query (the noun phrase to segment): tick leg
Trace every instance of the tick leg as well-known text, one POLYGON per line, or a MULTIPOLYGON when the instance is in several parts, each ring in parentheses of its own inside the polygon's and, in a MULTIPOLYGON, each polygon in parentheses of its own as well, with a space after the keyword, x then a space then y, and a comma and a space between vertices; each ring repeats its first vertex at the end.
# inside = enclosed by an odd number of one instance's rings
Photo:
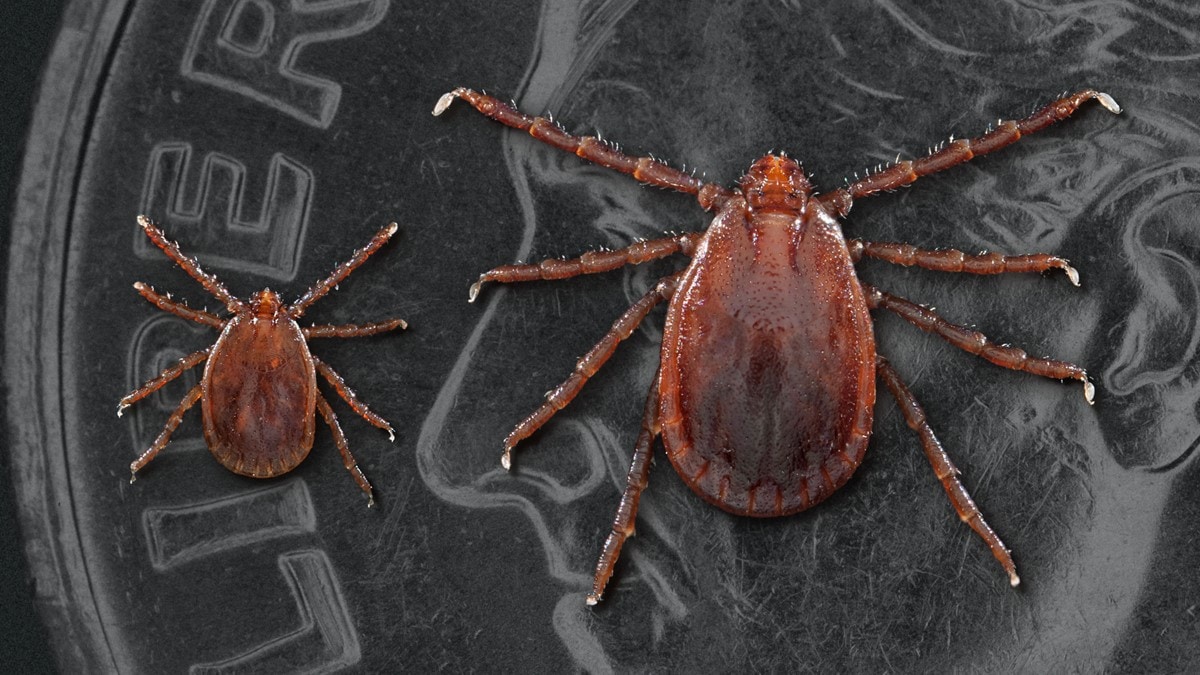
POLYGON ((244 303, 232 295, 216 277, 202 270, 196 260, 183 254, 177 243, 168 240, 165 235, 147 216, 139 215, 137 219, 139 224, 153 243, 186 272, 202 285, 207 290, 225 305, 230 312, 235 313, 245 308, 244 303))
POLYGON ((690 233, 681 235, 639 242, 619 250, 587 252, 578 258, 566 260, 558 259, 549 259, 533 264, 504 265, 482 274, 470 288, 468 302, 474 302, 483 284, 489 282, 509 283, 542 280, 558 280, 583 275, 611 271, 630 264, 639 264, 681 252, 691 256, 705 233, 690 233))
POLYGON ((953 249, 928 250, 901 243, 873 242, 852 239, 846 241, 852 261, 857 262, 864 256, 871 257, 904 266, 916 266, 931 270, 986 275, 1009 273, 1044 272, 1051 269, 1061 269, 1075 286, 1079 286, 1079 273, 1062 258, 1045 254, 1005 255, 994 253, 972 255, 953 249))
POLYGON ((603 338, 578 360, 573 373, 555 389, 548 393, 546 402, 516 426, 506 438, 501 462, 504 469, 510 469, 512 464, 512 450, 519 442, 533 434, 575 398, 589 379, 599 370, 615 351, 618 344, 626 339, 656 305, 672 296, 682 272, 660 281, 655 287, 627 309, 615 322, 603 338))
POLYGON ((144 298, 153 304, 159 309, 191 321, 219 329, 224 329, 225 321, 207 311, 193 309, 181 302, 174 301, 168 296, 159 295, 151 286, 137 281, 133 286, 144 298))
POLYGON ((627 478, 627 483, 610 532, 607 538, 596 567, 592 592, 586 599, 587 605, 596 605, 601 599, 626 539, 634 534, 636 516, 641 494, 647 485, 651 461, 653 442, 659 433, 658 416, 658 389, 656 376, 645 405, 641 430, 636 444, 627 478))
POLYGON ((359 467, 350 450, 348 444, 334 412, 324 398, 318 393, 316 401, 317 407, 326 423, 330 428, 337 448, 342 457, 344 465, 361 490, 365 493, 368 499, 368 508, 374 507, 374 501, 372 487, 359 467))
POLYGON ((1095 99, 1105 108, 1115 114, 1120 114, 1121 108, 1110 95, 1093 90, 1084 90, 1054 101, 1021 120, 999 122, 997 127, 976 138, 952 140, 940 149, 923 158, 899 162, 848 186, 817 197, 821 204, 843 216, 850 211, 854 200, 907 185, 921 177, 948 169, 977 157, 993 152, 1013 143, 1026 135, 1040 131, 1053 124, 1069 117, 1086 101, 1095 99))
POLYGON ((570 135, 554 122, 546 118, 531 116, 496 98, 465 88, 458 88, 440 97, 433 111, 433 116, 441 115, 457 97, 465 100, 483 115, 510 127, 525 131, 538 140, 561 150, 575 154, 581 158, 607 168, 630 175, 642 183, 696 195, 703 209, 710 210, 717 208, 735 193, 715 184, 708 183, 650 157, 633 157, 622 153, 613 146, 595 137, 570 135))
POLYGON ((919 435, 925 453, 960 518, 983 539, 1009 576, 1010 584, 1015 588, 1020 582, 1010 552, 988 524, 958 477, 960 473, 951 460, 929 426, 924 412, 912 393, 886 359, 876 355, 876 369, 880 378, 896 400, 908 426, 919 435))
POLYGON ((334 388, 342 399, 357 413, 371 424, 389 433, 389 440, 394 442, 394 431, 390 424, 384 419, 369 409, 367 405, 359 400, 354 391, 347 386, 343 378, 330 367, 315 356, 311 356, 317 370, 334 388))
POLYGON ((388 321, 374 322, 358 325, 354 324, 334 325, 317 325, 301 328, 303 334, 306 339, 335 337, 340 338, 363 337, 390 331, 398 328, 407 329, 407 323, 401 319, 393 319, 388 321))
POLYGON ((168 419, 162 430, 149 449, 130 465, 131 475, 130 483, 135 482, 137 472, 155 458, 168 443, 171 436, 181 422, 184 415, 202 396, 202 386, 199 382, 188 392, 168 419))
POLYGON ((1085 398, 1089 404, 1093 404, 1095 390, 1084 369, 1072 363, 1054 360, 1029 357, 1025 351, 1018 348, 996 344, 980 332, 946 321, 932 311, 902 298, 888 294, 866 284, 861 284, 868 306, 873 309, 882 308, 893 312, 920 329, 937 335, 958 348, 981 357, 999 366, 1058 380, 1071 379, 1079 380, 1083 385, 1085 398))
POLYGON ((207 359, 212 348, 210 347, 191 354, 180 359, 178 363, 165 369, 155 378, 147 382, 143 386, 121 399, 118 406, 117 416, 121 417, 125 409, 134 403, 148 396, 175 379, 187 370, 201 363, 207 359))
POLYGON ((288 314, 294 319, 300 318, 308 308, 316 301, 327 294, 388 241, 398 228, 397 223, 391 223, 377 232, 364 248, 356 250, 352 258, 335 269, 328 278, 319 282, 307 291, 294 303, 288 309, 288 314))

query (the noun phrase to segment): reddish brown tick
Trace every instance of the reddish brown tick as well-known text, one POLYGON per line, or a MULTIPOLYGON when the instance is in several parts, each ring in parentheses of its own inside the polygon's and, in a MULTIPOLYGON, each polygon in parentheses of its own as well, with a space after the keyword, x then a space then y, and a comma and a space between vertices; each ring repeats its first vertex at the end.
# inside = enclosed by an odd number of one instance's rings
POLYGON ((298 326, 297 321, 313 303, 331 291, 396 233, 395 222, 380 230, 362 250, 290 305, 284 305, 279 295, 268 288, 258 292, 247 302, 235 297, 213 276, 203 271, 195 260, 184 255, 149 219, 142 215, 137 220, 151 241, 222 303, 233 316, 225 318, 186 306, 138 281, 133 287, 160 310, 222 331, 215 345, 186 356, 119 402, 118 414, 202 362, 207 361, 201 381, 186 394, 151 447, 130 465, 132 480, 166 446, 186 411, 200 401, 204 438, 215 459, 232 472, 257 478, 268 478, 290 472, 307 456, 313 444, 317 410, 329 426, 345 466, 368 499, 368 507, 374 504, 371 486, 354 459, 333 410, 317 389, 316 374, 320 373, 357 414, 395 439, 391 425, 364 405, 334 370, 309 352, 308 338, 366 336, 408 327, 401 318, 364 324, 298 326))
POLYGON ((546 118, 529 116, 488 95, 461 88, 442 96, 433 112, 438 116, 458 97, 489 118, 527 132, 540 141, 648 184, 696 195, 702 208, 717 214, 706 231, 641 242, 620 250, 588 253, 577 259, 501 266, 483 274, 469 292, 473 302, 483 283, 557 279, 607 271, 679 253, 692 257, 686 269, 665 278, 626 311, 539 408, 519 424, 505 440, 502 465, 510 469, 512 449, 568 404, 657 303, 669 300, 657 377, 650 390, 624 494, 598 563, 588 604, 599 602, 624 542, 632 533, 640 495, 647 483, 653 440, 660 435, 668 458, 686 484, 704 499, 733 514, 766 517, 797 513, 821 502, 847 481, 863 459, 872 427, 876 376, 896 398, 906 422, 919 436, 926 455, 960 517, 984 540, 1015 586, 1020 583, 1010 553, 985 520, 958 478, 959 473, 934 435, 918 402, 887 360, 876 352, 870 310, 883 308, 965 350, 1001 366, 1051 378, 1080 380, 1089 404, 1095 392, 1082 367, 1061 361, 1033 358, 1020 349, 994 344, 983 334, 945 321, 931 310, 859 281, 854 264, 864 256, 935 270, 979 274, 1063 270, 1077 286, 1078 274, 1064 259, 1049 255, 970 255, 954 250, 923 250, 904 244, 845 239, 836 218, 845 216, 856 199, 891 190, 1001 148, 1072 115, 1082 103, 1093 98, 1114 114, 1121 110, 1108 94, 1087 90, 1061 98, 1021 120, 1002 122, 979 138, 954 140, 924 158, 902 161, 828 194, 815 194, 799 163, 783 155, 768 155, 756 161, 734 190, 705 182, 650 158, 629 157, 597 138, 573 136, 546 118))

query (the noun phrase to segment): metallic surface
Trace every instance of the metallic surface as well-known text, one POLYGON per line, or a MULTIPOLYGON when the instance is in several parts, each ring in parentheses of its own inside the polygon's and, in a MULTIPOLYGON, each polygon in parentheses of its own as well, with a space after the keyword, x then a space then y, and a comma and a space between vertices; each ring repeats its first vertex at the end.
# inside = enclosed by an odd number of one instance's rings
POLYGON ((497 669, 962 670, 1043 672, 1200 669, 1200 554, 1196 551, 1198 414, 1200 138, 1195 11, 1179 3, 911 2, 634 3, 593 2, 407 4, 385 0, 201 0, 169 8, 163 3, 81 0, 68 5, 32 123, 9 240, 4 373, 13 486, 42 619, 65 672, 291 672, 497 669), (592 565, 617 502, 658 353, 662 312, 654 313, 565 412, 526 444, 511 475, 497 464, 501 440, 635 297, 680 264, 669 261, 568 282, 491 290, 469 305, 465 290, 480 272, 506 262, 577 253, 707 224, 692 198, 636 185, 476 117, 428 114, 437 97, 459 83, 485 88, 562 122, 731 185, 750 162, 772 148, 802 161, 818 191, 840 186, 844 177, 1025 113, 1063 91, 1097 86, 1123 104, 1120 117, 1095 109, 970 165, 858 203, 842 225, 848 236, 963 249, 1060 253, 1083 275, 1080 290, 1055 275, 976 278, 863 263, 863 279, 1035 353, 1078 362, 1096 377, 1097 405, 1089 408, 1075 387, 1001 370, 884 315, 876 339, 916 394, 992 525, 1017 553, 1023 585, 1012 591, 972 532, 960 525, 889 396, 879 396, 870 451, 850 482, 816 509, 780 520, 739 519, 703 503, 659 460, 639 511, 638 534, 602 606, 584 607, 592 565), (345 413, 357 456, 378 487, 379 508, 369 511, 346 485, 331 438, 319 429, 309 461, 269 484, 225 472, 206 455, 197 417, 187 420, 145 480, 129 486, 126 469, 189 383, 118 421, 113 403, 168 361, 206 345, 208 331, 154 311, 128 287, 138 278, 198 302, 202 296, 144 242, 133 216, 144 212, 159 220, 235 291, 301 292, 365 230, 398 219, 400 243, 348 282, 355 290, 313 309, 317 323, 402 314, 412 324, 404 340, 330 344, 321 354, 397 426, 396 446, 345 413))

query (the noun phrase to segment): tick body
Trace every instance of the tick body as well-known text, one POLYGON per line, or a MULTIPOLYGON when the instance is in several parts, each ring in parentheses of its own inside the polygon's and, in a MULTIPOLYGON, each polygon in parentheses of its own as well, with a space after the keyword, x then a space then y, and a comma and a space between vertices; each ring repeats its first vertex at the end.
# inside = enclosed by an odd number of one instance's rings
POLYGON ((743 182, 744 191, 762 189, 766 194, 752 208, 742 196, 729 199, 720 209, 680 280, 667 310, 658 386, 661 435, 667 456, 688 485, 706 500, 738 515, 773 516, 792 514, 819 502, 845 483, 862 459, 870 434, 875 393, 874 340, 870 316, 837 222, 807 198, 797 206, 769 197, 776 188, 789 195, 802 195, 808 184, 796 163, 785 157, 767 157, 754 165, 743 182))
POLYGON ((138 219, 148 238, 224 304, 232 316, 226 318, 191 308, 157 292, 139 281, 133 287, 159 309, 222 331, 214 346, 191 354, 121 400, 118 414, 202 362, 206 365, 200 382, 186 395, 150 448, 130 465, 132 479, 166 446, 186 411, 200 401, 204 439, 213 456, 231 472, 257 478, 269 478, 289 472, 305 459, 313 445, 318 411, 329 426, 346 468, 373 505, 373 490, 354 459, 334 412, 317 388, 317 373, 321 374, 356 413, 394 438, 392 427, 360 401, 335 371, 311 353, 306 340, 321 337, 359 337, 407 327, 401 318, 359 325, 301 327, 297 321, 312 303, 331 291, 396 232, 394 223, 380 230, 369 244, 289 307, 274 290, 264 289, 245 301, 232 296, 216 278, 203 271, 195 260, 186 256, 145 216, 138 219))
POLYGON ((735 189, 709 184, 650 158, 628 157, 595 138, 572 136, 545 118, 529 116, 494 98, 459 88, 440 99, 433 114, 441 114, 456 97, 464 99, 484 115, 584 159, 630 175, 641 182, 693 194, 715 216, 706 231, 642 242, 620 250, 585 254, 577 259, 501 266, 483 274, 470 290, 473 301, 484 283, 549 280, 607 271, 679 253, 692 257, 685 269, 665 278, 620 317, 605 336, 576 365, 575 372, 505 438, 502 464, 511 468, 513 449, 568 404, 656 305, 668 301, 658 374, 649 394, 624 494, 598 562, 588 603, 599 602, 625 540, 632 534, 640 494, 647 484, 653 440, 661 435, 665 452, 684 482, 705 500, 733 514, 760 517, 788 515, 816 505, 846 483, 863 459, 871 432, 877 379, 893 394, 958 515, 986 543, 1014 586, 1020 584, 1012 557, 970 497, 912 393, 876 347, 870 310, 885 309, 961 348, 1001 366, 1051 378, 1081 381, 1089 404, 1094 391, 1083 368, 1067 362, 1033 358, 1018 348, 994 344, 983 334, 949 322, 928 309, 882 291, 860 280, 853 265, 864 256, 941 271, 983 274, 1061 270, 1077 285, 1079 275, 1064 259, 1051 255, 970 255, 954 250, 921 250, 906 244, 845 239, 837 219, 846 215, 856 199, 901 186, 1005 146, 1073 114, 1082 103, 1094 98, 1114 114, 1120 109, 1110 96, 1089 89, 1058 100, 1022 120, 1003 122, 981 137, 952 141, 926 157, 900 162, 834 192, 816 195, 799 163, 783 155, 767 155, 754 163, 735 189))

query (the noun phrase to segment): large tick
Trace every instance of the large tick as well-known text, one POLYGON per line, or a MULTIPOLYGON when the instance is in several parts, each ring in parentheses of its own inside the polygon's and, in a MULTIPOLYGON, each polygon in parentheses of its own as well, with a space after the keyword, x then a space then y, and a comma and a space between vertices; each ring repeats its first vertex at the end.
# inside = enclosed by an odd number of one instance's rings
POLYGON ((200 401, 205 442, 216 459, 231 472, 257 478, 268 478, 290 472, 307 456, 313 445, 317 410, 329 426, 345 466, 368 499, 368 507, 374 504, 371 486, 354 459, 333 410, 317 388, 316 375, 320 373, 357 414, 395 439, 391 425, 361 402, 338 374, 308 350, 308 338, 369 336, 407 326, 401 318, 364 324, 298 326, 297 321, 313 303, 334 289, 396 232, 395 222, 381 229, 367 245, 290 305, 284 305, 278 293, 267 288, 254 294, 248 302, 236 298, 213 276, 205 272, 145 216, 137 220, 151 241, 222 303, 232 316, 225 318, 189 307, 137 281, 133 287, 160 310, 222 331, 215 345, 186 356, 119 402, 118 414, 202 362, 207 362, 200 382, 185 395, 150 448, 130 465, 131 481, 167 444, 186 411, 200 401))
POLYGON ((934 435, 918 402, 886 359, 876 352, 870 309, 885 309, 965 350, 1001 366, 1051 378, 1080 380, 1089 404, 1095 392, 1082 367, 1061 361, 1033 358, 1020 349, 994 344, 984 334, 947 322, 930 310, 859 281, 854 264, 864 256, 941 271, 989 274, 1062 270, 1077 286, 1078 274, 1064 259, 1049 255, 968 255, 956 250, 923 250, 904 244, 846 240, 836 218, 847 215, 855 199, 896 188, 1001 148, 1072 115, 1083 102, 1093 99, 1115 114, 1121 110, 1108 94, 1087 90, 1059 99, 1019 121, 1005 121, 978 138, 954 140, 926 157, 899 162, 833 192, 816 195, 799 163, 783 155, 767 155, 755 162, 734 190, 705 182, 650 158, 629 157, 597 138, 572 136, 546 118, 529 116, 488 95, 461 88, 442 96, 433 111, 436 116, 461 97, 490 119, 527 132, 540 141, 649 184, 696 195, 702 208, 717 213, 706 231, 646 241, 619 250, 587 253, 577 259, 498 267, 482 275, 469 292, 474 301, 483 283, 558 279, 607 271, 679 253, 692 257, 686 269, 665 278, 626 311, 539 408, 519 424, 505 440, 502 465, 510 469, 512 449, 568 404, 657 303, 669 301, 656 380, 650 389, 626 487, 596 569, 588 604, 599 602, 626 538, 632 534, 639 498, 647 482, 653 440, 661 434, 666 454, 683 480, 705 500, 733 514, 762 517, 790 515, 818 504, 845 483, 863 460, 872 428, 876 376, 892 392, 959 516, 984 540, 1015 586, 1020 582, 1010 553, 985 520, 958 478, 959 473, 934 435))

